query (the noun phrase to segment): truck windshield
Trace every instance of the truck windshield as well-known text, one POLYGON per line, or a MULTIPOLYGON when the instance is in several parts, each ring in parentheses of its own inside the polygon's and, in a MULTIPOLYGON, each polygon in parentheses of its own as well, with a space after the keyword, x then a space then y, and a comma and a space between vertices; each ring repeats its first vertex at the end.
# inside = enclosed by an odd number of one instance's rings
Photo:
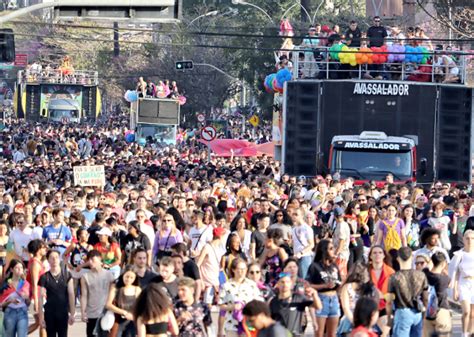
POLYGON ((49 110, 50 114, 50 117, 53 118, 57 119, 58 118, 64 118, 62 117, 69 118, 77 118, 77 111, 75 110, 67 110, 51 109, 49 110))
POLYGON ((350 176, 361 179, 378 180, 384 178, 388 173, 392 173, 397 180, 402 180, 410 178, 412 174, 412 166, 411 151, 396 152, 385 152, 359 149, 355 150, 341 149, 334 149, 331 169, 332 173, 340 172, 342 177, 348 177, 350 176))

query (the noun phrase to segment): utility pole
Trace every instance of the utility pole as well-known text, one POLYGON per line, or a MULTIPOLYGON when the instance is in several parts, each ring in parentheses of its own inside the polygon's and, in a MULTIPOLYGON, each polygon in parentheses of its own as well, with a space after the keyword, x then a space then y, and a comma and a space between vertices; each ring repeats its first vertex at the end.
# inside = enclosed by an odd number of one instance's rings
POLYGON ((114 49, 114 57, 118 57, 120 56, 120 52, 119 35, 119 26, 118 22, 114 22, 113 25, 114 31, 113 31, 114 49))

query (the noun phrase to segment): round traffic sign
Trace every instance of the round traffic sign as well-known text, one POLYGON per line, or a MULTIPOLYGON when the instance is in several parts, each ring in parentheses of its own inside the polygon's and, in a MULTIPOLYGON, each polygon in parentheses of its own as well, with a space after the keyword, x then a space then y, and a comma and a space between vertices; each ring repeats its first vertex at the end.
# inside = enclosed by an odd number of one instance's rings
POLYGON ((202 123, 203 122, 205 121, 205 115, 203 114, 198 114, 197 116, 197 120, 202 123))
POLYGON ((207 126, 201 129, 201 138, 206 141, 211 141, 215 139, 217 134, 216 130, 214 127, 210 126, 207 126))

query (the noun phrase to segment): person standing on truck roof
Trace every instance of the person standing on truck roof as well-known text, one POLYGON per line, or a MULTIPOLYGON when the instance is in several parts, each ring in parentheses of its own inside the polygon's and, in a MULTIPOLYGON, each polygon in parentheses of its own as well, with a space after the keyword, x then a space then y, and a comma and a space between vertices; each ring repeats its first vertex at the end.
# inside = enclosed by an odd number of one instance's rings
MULTIPOLYGON (((374 47, 380 47, 384 45, 385 39, 388 35, 386 28, 381 25, 381 19, 378 15, 373 18, 374 25, 370 27, 367 31, 368 45, 369 48, 374 47)), ((381 73, 380 73, 383 69, 383 65, 379 64, 373 64, 368 66, 371 71, 370 75, 377 79, 382 79, 381 73)))

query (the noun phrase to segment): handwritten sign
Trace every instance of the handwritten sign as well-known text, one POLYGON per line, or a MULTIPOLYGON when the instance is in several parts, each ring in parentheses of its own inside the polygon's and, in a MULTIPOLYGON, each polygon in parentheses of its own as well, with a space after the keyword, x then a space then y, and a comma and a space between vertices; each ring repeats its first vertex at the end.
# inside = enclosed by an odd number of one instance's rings
POLYGON ((75 185, 86 186, 105 186, 105 173, 103 165, 95 165, 93 166, 77 166, 73 167, 74 177, 74 181, 75 185))

